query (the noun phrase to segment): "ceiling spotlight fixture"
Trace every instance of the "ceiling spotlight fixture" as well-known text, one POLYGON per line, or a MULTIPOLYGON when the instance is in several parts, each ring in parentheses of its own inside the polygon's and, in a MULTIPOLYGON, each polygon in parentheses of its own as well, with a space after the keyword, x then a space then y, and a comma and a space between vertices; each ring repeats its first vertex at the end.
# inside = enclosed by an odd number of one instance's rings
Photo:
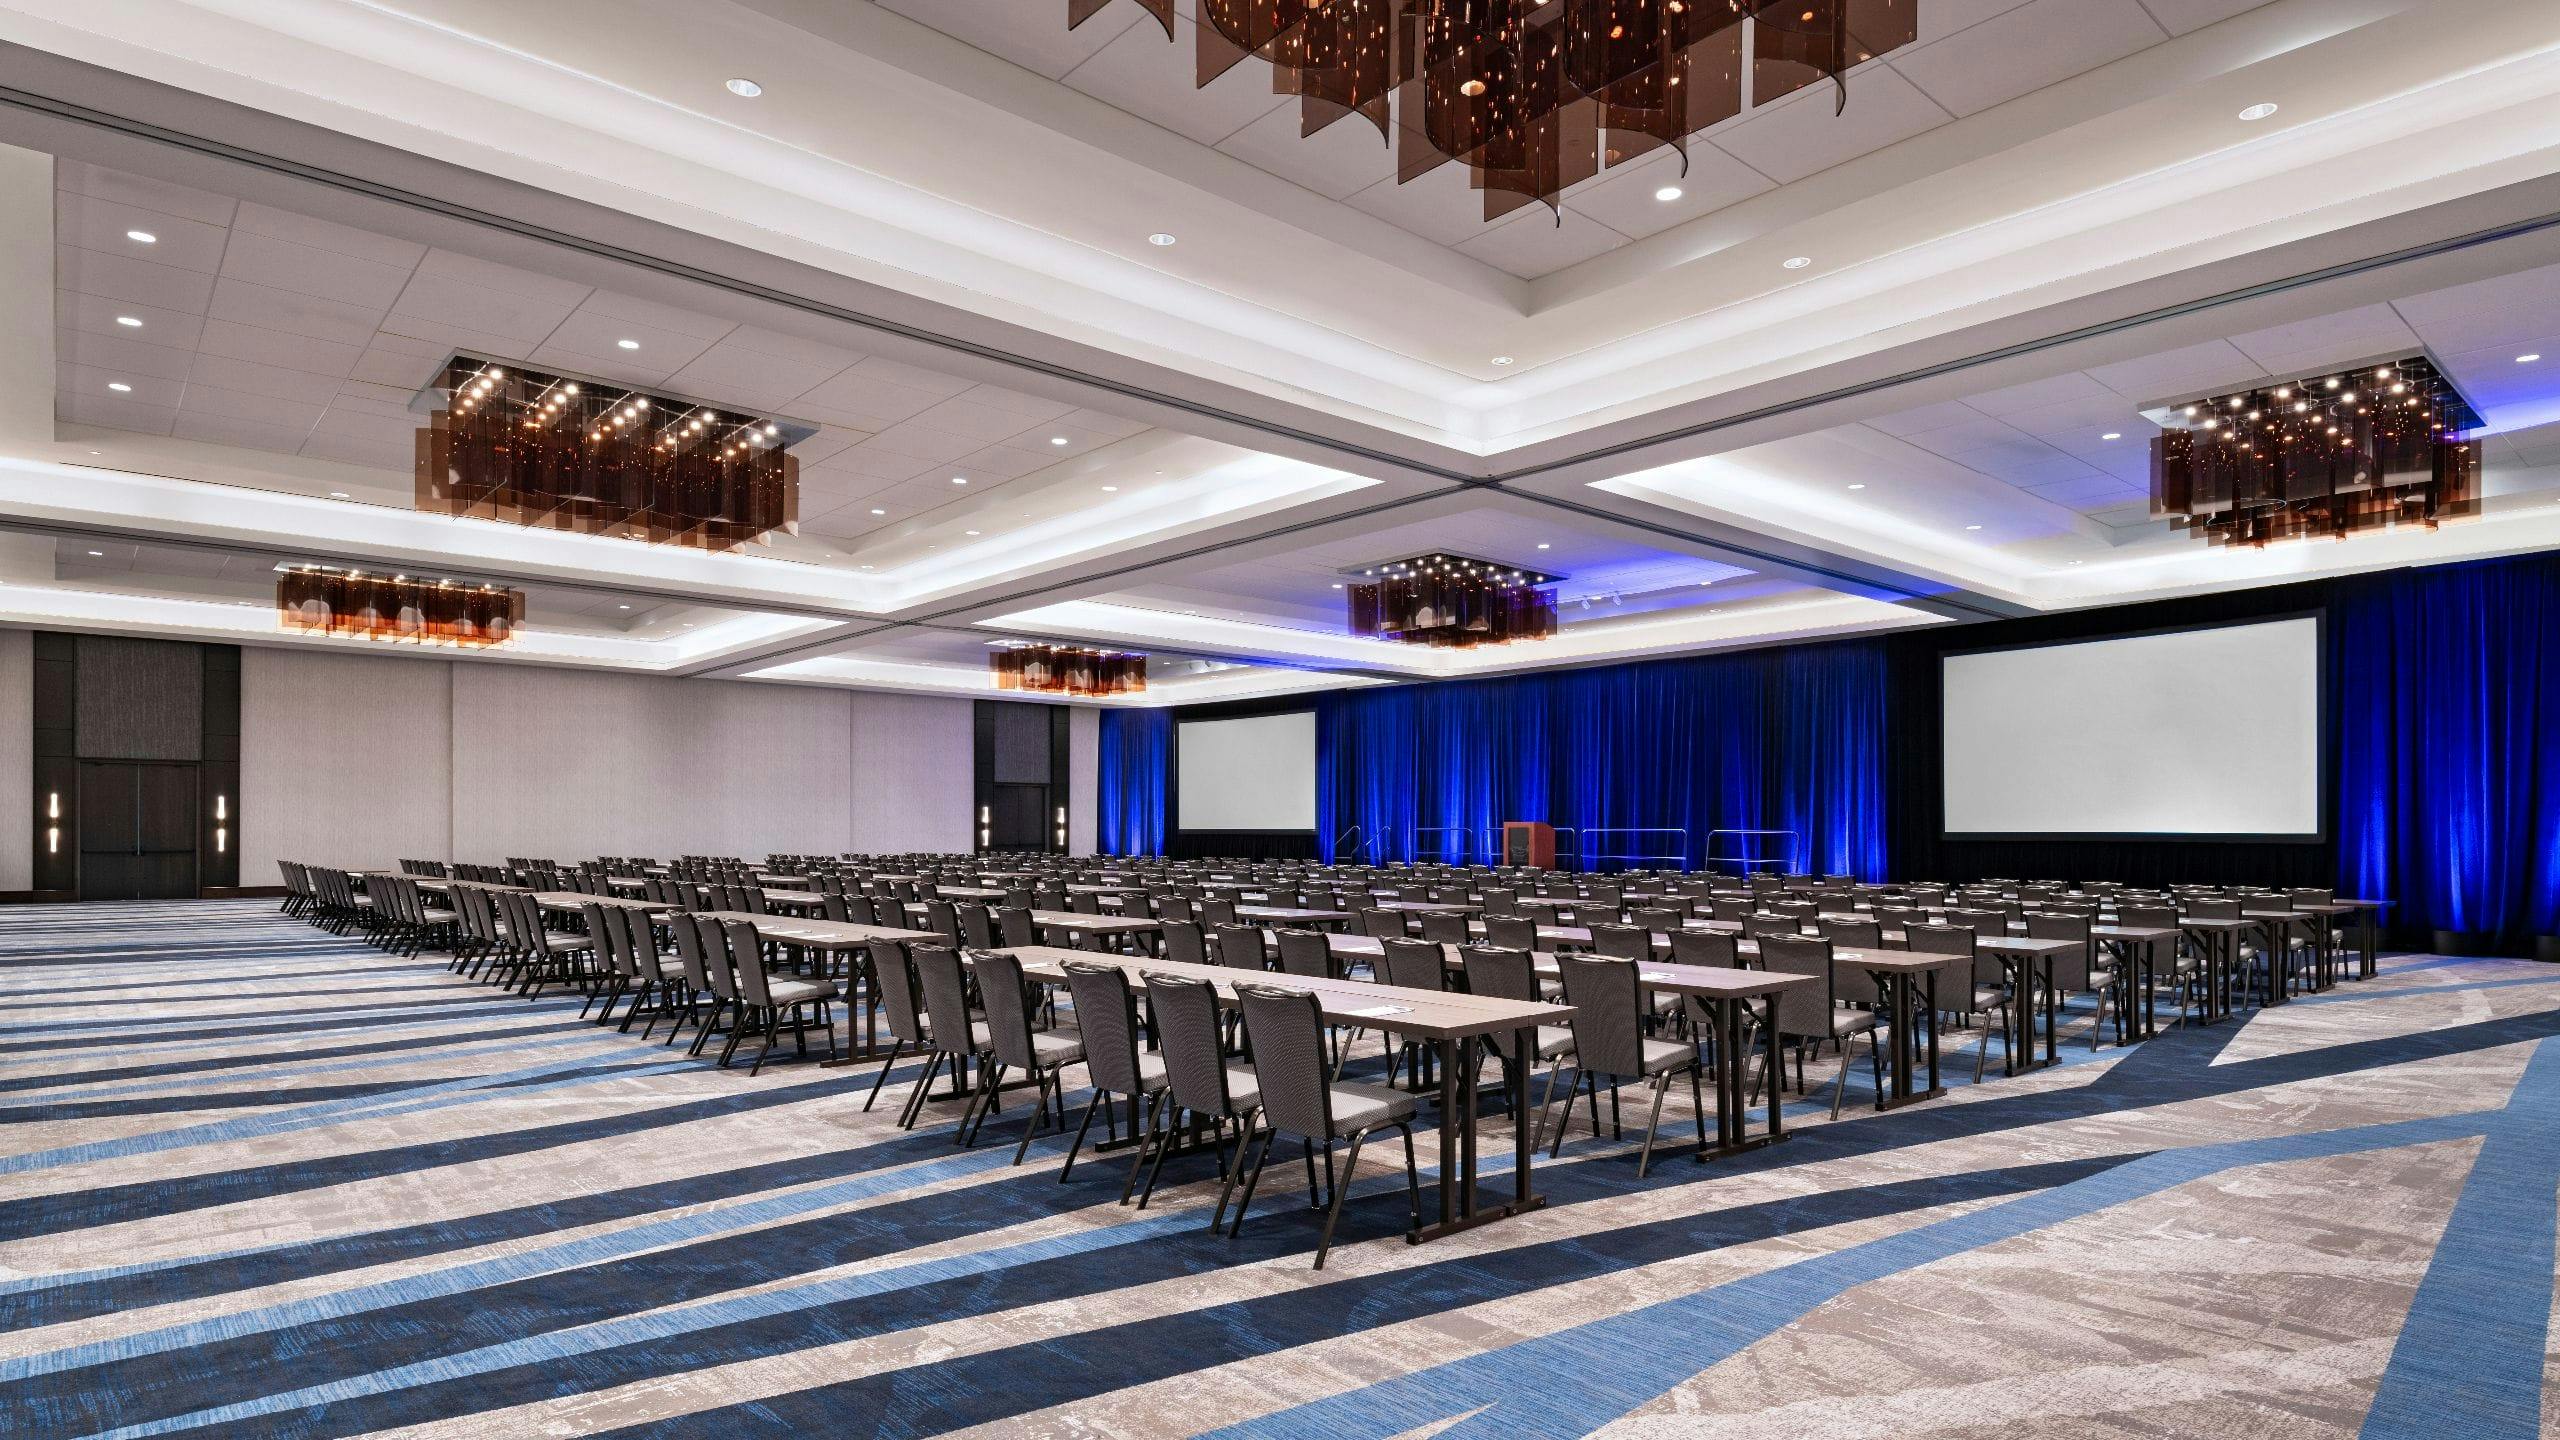
POLYGON ((969 483, 967 478, 963 476, 952 476, 950 483, 959 486, 964 486, 969 483))
POLYGON ((756 98, 762 95, 763 87, 756 81, 743 77, 734 77, 725 81, 725 88, 731 93, 741 98, 756 98))
POLYGON ((1115 485, 1106 485, 1099 488, 1105 493, 1116 493, 1119 487, 1115 485))
POLYGON ((624 338, 617 341, 618 348, 628 351, 635 351, 640 348, 639 342, 633 339, 624 338))
POLYGON ((617 609, 624 611, 629 611, 632 607, 628 604, 620 604, 617 609))
POLYGON ((1050 438, 1050 443, 1054 446, 1067 446, 1070 442, 1069 437, 1063 436, 1054 436, 1050 438))
MULTIPOLYGON (((1755 107, 1828 80, 1846 105, 1845 71, 1917 40, 1917 5, 1675 0, 1542 0, 1538 3, 1429 0, 1179 6, 1176 0, 1138 0, 1164 39, 1194 51, 1193 86, 1205 88, 1250 56, 1270 64, 1269 93, 1300 98, 1304 138, 1343 121, 1362 126, 1393 146, 1398 180, 1411 181, 1452 162, 1464 168, 1490 222, 1532 203, 1555 207, 1566 189, 1630 158, 1684 146, 1689 137, 1743 113, 1746 53, 1755 107), (1177 10, 1197 9, 1196 37, 1177 29, 1177 10)), ((1107 7, 1083 0, 1067 7, 1070 27, 1107 7)))
POLYGON ((1497 355, 1490 358, 1490 363, 1497 367, 1507 367, 1515 363, 1514 357, 1507 355, 1497 355))
POLYGON ((885 516, 886 512, 884 508, 873 508, 868 512, 874 516, 885 516))
POLYGON ((2121 432, 2105 432, 2100 437, 2102 441, 2114 441, 2122 438, 2121 432))
POLYGON ((1169 233, 1161 232, 1151 233, 1147 238, 1150 244, 1159 248, 1172 246, 1177 243, 1177 237, 1169 233))
POLYGON ((343 499, 347 499, 351 497, 348 492, 338 492, 334 491, 330 492, 330 498, 343 499))
POLYGON ((141 328, 144 323, 140 318, 132 316, 117 316, 115 322, 120 326, 131 328, 141 328))
POLYGON ((87 554, 92 557, 103 557, 103 551, 93 549, 88 551, 87 554))
POLYGON ((1666 185, 1657 189, 1653 194, 1657 202, 1667 203, 1681 199, 1685 191, 1677 185, 1666 185))
POLYGON ((2530 352, 2516 356, 2516 363, 2527 364, 2539 361, 2543 357, 2537 352, 2530 352))
POLYGON ((1543 551, 1550 548, 1550 542, 1537 542, 1536 549, 1543 551))
POLYGON ((981 531, 972 529, 964 532, 967 537, 977 537, 981 535, 981 531))
POLYGON ((154 233, 138 229, 131 229, 126 232, 126 238, 138 244, 155 244, 158 238, 154 233))
POLYGON ((2238 118, 2243 121, 2253 122, 2267 118, 2278 112, 2279 107, 2273 103, 2261 102, 2250 105, 2238 112, 2238 118))
POLYGON ((1847 489, 1853 491, 1860 491, 1868 487, 1864 482, 1854 482, 1847 485, 1847 489))
POLYGON ((1805 269, 1813 263, 1811 257, 1798 255, 1787 259, 1783 263, 1783 268, 1791 271, 1805 269))
POLYGON ((128 383, 120 381, 109 382, 107 387, 110 391, 120 393, 129 393, 133 387, 128 383))
POLYGON ((2342 538, 2360 531, 2474 515, 2480 509, 2478 413, 2423 354, 2391 365, 2296 379, 2267 391, 2250 390, 2200 403, 2212 408, 2245 407, 2247 416, 2210 430, 2166 409, 2146 414, 2164 427, 2152 446, 2152 517, 2215 544, 2262 546, 2272 540, 2314 536, 2342 538), (2304 396, 2282 405, 2277 400, 2289 394, 2304 396))
POLYGON ((1969 524, 1964 527, 1966 531, 1971 532, 1980 531, 1983 527, 1979 524, 1969 524))

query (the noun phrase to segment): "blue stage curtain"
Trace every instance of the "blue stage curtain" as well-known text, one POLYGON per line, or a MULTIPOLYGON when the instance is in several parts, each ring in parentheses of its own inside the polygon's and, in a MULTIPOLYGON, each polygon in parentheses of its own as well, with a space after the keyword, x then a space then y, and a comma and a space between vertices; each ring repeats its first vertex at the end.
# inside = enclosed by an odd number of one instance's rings
POLYGON ((2331 682, 2337 741, 2340 892, 2398 902, 2389 919, 2400 932, 2440 930, 2489 936, 2500 949, 2520 954, 2535 936, 2560 934, 2560 564, 2545 556, 2401 572, 2343 583, 2331 610, 2331 682))
POLYGON ((1166 805, 1167 773, 1171 758, 1172 711, 1164 709, 1105 709, 1100 716, 1097 744, 1097 850, 1106 855, 1158 855, 1163 853, 1167 829, 1166 805))
POLYGON ((1559 850, 1571 852, 1579 840, 1608 867, 1704 860, 1709 831, 1730 827, 1797 831, 1791 864, 1881 880, 1884 869, 1885 654, 1880 642, 1853 643, 1329 694, 1319 699, 1319 850, 1330 859, 1493 861, 1504 820, 1542 820, 1576 833, 1559 837, 1559 850))

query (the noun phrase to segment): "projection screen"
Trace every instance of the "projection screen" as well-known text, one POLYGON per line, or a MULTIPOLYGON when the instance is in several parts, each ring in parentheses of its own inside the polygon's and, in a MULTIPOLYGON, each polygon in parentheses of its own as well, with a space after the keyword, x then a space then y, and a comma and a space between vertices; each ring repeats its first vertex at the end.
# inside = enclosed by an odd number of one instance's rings
POLYGON ((1954 836, 2318 837, 2321 831, 2320 620, 2303 617, 2094 641, 1945 655, 1941 661, 1944 830, 1954 836))
POLYGON ((1178 723, 1176 737, 1177 827, 1184 830, 1311 830, 1315 827, 1316 727, 1312 710, 1274 715, 1178 723))

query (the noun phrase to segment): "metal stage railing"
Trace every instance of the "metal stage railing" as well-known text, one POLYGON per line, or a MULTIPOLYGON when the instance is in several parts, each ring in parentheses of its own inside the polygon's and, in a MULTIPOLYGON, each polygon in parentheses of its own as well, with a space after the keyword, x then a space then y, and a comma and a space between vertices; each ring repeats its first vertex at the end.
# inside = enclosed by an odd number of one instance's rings
POLYGON ((1647 866, 1670 863, 1683 872, 1689 869, 1688 831, 1678 827, 1596 827, 1582 831, 1578 837, 1578 868, 1585 873, 1604 873, 1609 861, 1621 862, 1620 868, 1633 868, 1639 862, 1647 866), (1668 836, 1676 838, 1676 850, 1647 845, 1639 837, 1668 836), (1635 844, 1645 847, 1627 850, 1594 849, 1595 838, 1602 844, 1635 844))
POLYGON ((1477 843, 1481 842, 1483 854, 1491 861, 1498 859, 1498 840, 1492 827, 1440 826, 1414 828, 1412 855, 1415 864, 1434 863, 1461 865, 1474 863, 1477 843))
POLYGON ((1711 872, 1720 864, 1733 865, 1737 875, 1746 875, 1756 868, 1775 867, 1784 872, 1802 873, 1805 867, 1798 863, 1802 842, 1801 832, 1791 829, 1746 829, 1726 828, 1708 831, 1701 867, 1711 872), (1785 837, 1787 841, 1783 855, 1766 855, 1760 842, 1767 837, 1785 837), (1735 853, 1719 854, 1718 836, 1732 837, 1742 843, 1727 847, 1735 853))

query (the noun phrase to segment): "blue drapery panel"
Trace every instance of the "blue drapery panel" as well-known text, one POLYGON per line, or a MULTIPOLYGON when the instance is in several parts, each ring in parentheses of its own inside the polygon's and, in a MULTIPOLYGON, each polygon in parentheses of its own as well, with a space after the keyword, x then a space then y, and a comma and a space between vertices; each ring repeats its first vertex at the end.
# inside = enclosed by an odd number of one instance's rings
POLYGON ((1106 855, 1157 855, 1163 853, 1167 827, 1166 806, 1167 774, 1171 759, 1172 711, 1162 709, 1105 709, 1100 716, 1097 743, 1097 850, 1106 855))
MULTIPOLYGON (((1493 860, 1504 820, 1542 820, 1573 832, 1611 865, 1703 860, 1709 831, 1724 828, 1796 830, 1795 864, 1879 880, 1884 874, 1885 655, 1880 643, 1856 643, 1332 694, 1319 699, 1319 852, 1331 858, 1493 860)), ((1572 850, 1575 836, 1559 836, 1559 850, 1572 850)))
POLYGON ((2339 867, 2342 893, 2398 901, 2389 918, 2399 929, 2490 932, 2508 949, 2560 931, 2560 561, 2536 557, 2404 572, 2346 584, 2331 610, 2333 680, 2337 711, 2339 867))

